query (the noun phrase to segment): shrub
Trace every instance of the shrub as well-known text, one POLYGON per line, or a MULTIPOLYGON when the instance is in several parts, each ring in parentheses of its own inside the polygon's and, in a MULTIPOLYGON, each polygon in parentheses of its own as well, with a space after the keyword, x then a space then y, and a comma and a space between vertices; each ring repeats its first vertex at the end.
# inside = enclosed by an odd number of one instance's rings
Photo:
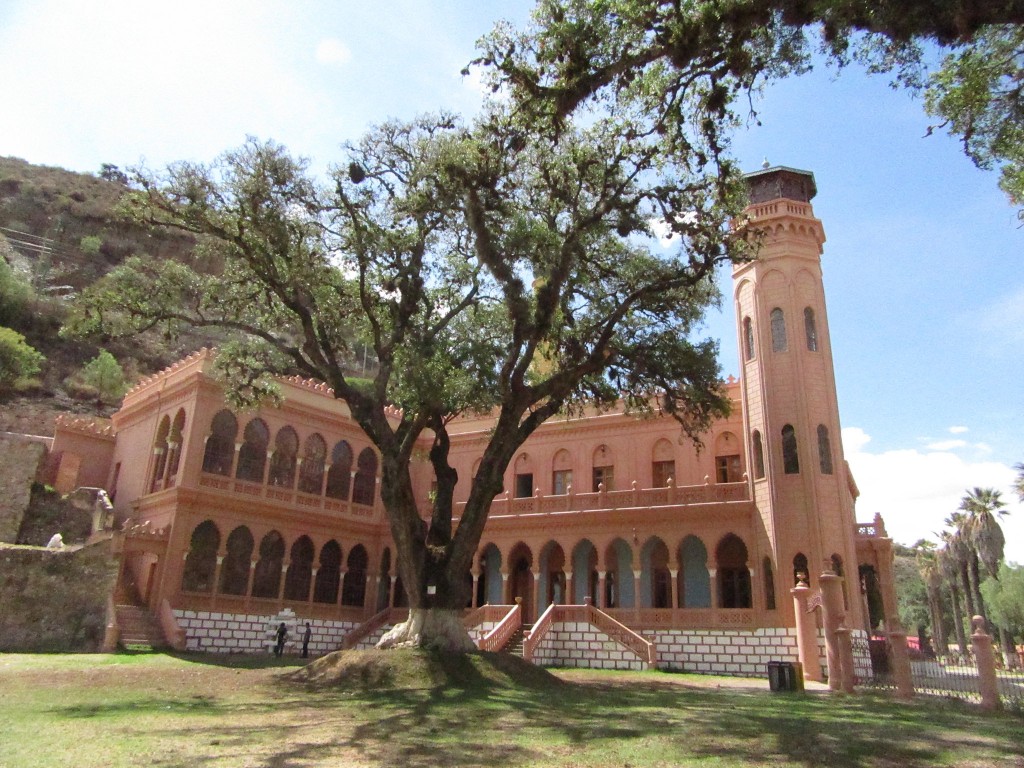
POLYGON ((39 372, 41 364, 46 359, 39 352, 26 343, 24 336, 9 328, 0 326, 0 386, 5 387, 13 386, 18 380, 30 377, 39 372))

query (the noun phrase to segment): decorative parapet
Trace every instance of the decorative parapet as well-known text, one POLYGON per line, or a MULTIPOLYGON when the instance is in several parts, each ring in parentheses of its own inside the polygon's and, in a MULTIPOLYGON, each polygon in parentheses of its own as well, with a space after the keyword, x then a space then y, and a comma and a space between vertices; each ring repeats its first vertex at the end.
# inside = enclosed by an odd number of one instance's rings
POLYGON ((202 371, 205 367, 206 363, 214 358, 216 354, 215 348, 208 348, 204 347, 167 367, 157 373, 142 379, 125 394, 125 402, 151 387, 166 379, 172 375, 192 370, 202 371))
POLYGON ((857 536, 871 538, 888 538, 888 536, 881 513, 876 513, 872 523, 866 524, 857 524, 857 536))
POLYGON ((123 537, 138 540, 143 539, 151 541, 165 541, 169 540, 170 532, 170 525, 158 529, 153 527, 149 520, 142 521, 141 523, 129 518, 124 523, 122 530, 123 537))

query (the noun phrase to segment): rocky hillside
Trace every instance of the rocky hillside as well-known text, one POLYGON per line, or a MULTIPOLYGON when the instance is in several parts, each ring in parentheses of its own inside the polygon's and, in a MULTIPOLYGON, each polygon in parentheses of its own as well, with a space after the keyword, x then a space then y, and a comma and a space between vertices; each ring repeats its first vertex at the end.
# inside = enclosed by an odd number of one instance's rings
MULTIPOLYGON (((25 336, 27 342, 47 358, 38 375, 0 393, 0 430, 36 434, 51 434, 54 414, 69 411, 109 414, 113 404, 98 404, 94 394, 77 377, 83 365, 98 354, 100 345, 62 338, 59 333, 66 311, 78 293, 132 254, 146 254, 158 258, 187 258, 194 245, 192 238, 182 233, 151 230, 121 216, 116 208, 128 181, 119 169, 106 165, 98 175, 83 174, 52 167, 36 166, 15 158, 0 158, 0 256, 11 269, 7 272, 27 290, 27 300, 2 308, 2 324, 25 336)), ((104 345, 120 362, 129 383, 216 339, 190 336, 171 342, 155 334, 104 345)))

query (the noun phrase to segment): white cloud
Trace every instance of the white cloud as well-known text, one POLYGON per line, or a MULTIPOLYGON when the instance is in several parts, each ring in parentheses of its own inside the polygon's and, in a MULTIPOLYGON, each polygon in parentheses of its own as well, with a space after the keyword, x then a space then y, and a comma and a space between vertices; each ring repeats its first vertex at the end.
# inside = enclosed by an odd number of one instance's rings
POLYGON ((960 439, 951 439, 949 440, 932 442, 926 446, 929 451, 946 451, 967 446, 967 441, 960 439))
POLYGON ((316 48, 315 56, 317 61, 322 64, 335 65, 346 64, 352 60, 352 52, 350 48, 341 41, 335 38, 327 38, 319 42, 316 48))
POLYGON ((968 432, 969 428, 966 426, 952 426, 947 430, 952 434, 962 434, 968 432))
POLYGON ((1024 508, 1010 488, 1017 473, 1011 466, 997 462, 966 459, 949 451, 931 448, 887 450, 875 453, 869 450, 870 437, 862 429, 854 427, 842 429, 844 451, 861 494, 857 502, 858 520, 869 521, 877 511, 882 514, 889 535, 897 542, 909 545, 922 538, 936 540, 936 533, 944 528, 944 519, 956 510, 967 489, 975 487, 990 487, 1000 490, 1010 514, 1001 520, 1006 540, 1006 558, 1011 561, 1024 564, 1024 508))

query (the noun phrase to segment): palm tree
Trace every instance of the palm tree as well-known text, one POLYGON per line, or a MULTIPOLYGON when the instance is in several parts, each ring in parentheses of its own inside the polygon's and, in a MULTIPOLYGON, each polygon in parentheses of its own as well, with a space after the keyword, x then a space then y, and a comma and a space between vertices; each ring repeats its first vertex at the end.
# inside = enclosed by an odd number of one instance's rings
POLYGON ((938 535, 945 545, 943 549, 938 552, 938 561, 939 569, 949 589, 952 608, 954 630, 959 648, 962 654, 968 649, 964 628, 964 618, 961 606, 960 591, 958 580, 961 574, 961 566, 956 556, 957 548, 953 544, 954 533, 950 531, 942 531, 938 535))
MULTIPOLYGON (((966 514, 965 531, 972 549, 971 574, 981 615, 987 617, 980 589, 981 579, 979 563, 983 564, 990 578, 998 579, 998 571, 1004 555, 1005 536, 996 518, 1007 514, 1000 492, 993 489, 976 487, 963 497, 959 509, 966 514)), ((998 631, 1005 658, 1011 666, 1016 666, 1017 659, 1012 647, 1012 633, 1000 626, 998 631)))
POLYGON ((1018 495, 1020 501, 1024 502, 1024 463, 1017 463, 1014 468, 1019 472, 1014 482, 1013 487, 1014 492, 1018 495))
POLYGON ((918 569, 925 584, 931 620, 933 638, 937 654, 941 656, 946 654, 948 646, 942 619, 941 594, 942 574, 935 543, 925 539, 920 539, 914 544, 913 548, 918 569))

